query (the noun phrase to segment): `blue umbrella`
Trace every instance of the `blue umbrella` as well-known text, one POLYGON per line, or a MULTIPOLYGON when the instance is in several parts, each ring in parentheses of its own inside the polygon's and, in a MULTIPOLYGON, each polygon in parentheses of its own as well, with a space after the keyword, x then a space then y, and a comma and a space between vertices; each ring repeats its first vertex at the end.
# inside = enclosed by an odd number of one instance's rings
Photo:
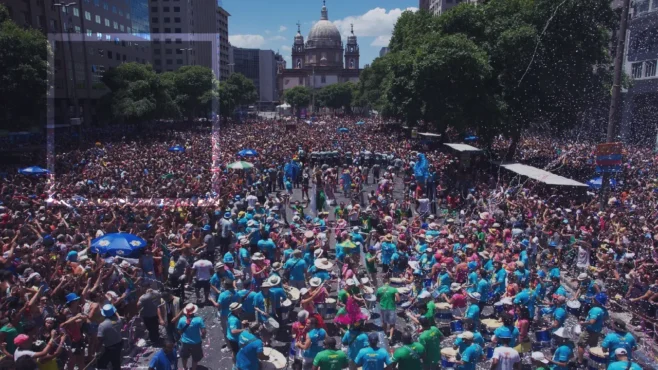
POLYGON ((93 253, 108 254, 112 256, 129 256, 137 250, 144 248, 147 244, 145 240, 132 234, 126 233, 110 233, 112 234, 107 234, 92 240, 91 245, 91 250, 93 253))
POLYGON ((241 156, 246 157, 253 157, 258 156, 258 154, 255 150, 251 149, 244 149, 240 151, 237 153, 241 156))
POLYGON ((345 128, 340 128, 339 127, 338 132, 346 133, 349 132, 349 129, 345 128))
POLYGON ((478 137, 476 136, 469 136, 465 138, 464 141, 474 141, 478 139, 478 137))
MULTIPOLYGON (((595 177, 597 178, 590 179, 587 183, 590 188, 596 189, 600 189, 602 185, 602 177, 595 177)), ((616 179, 611 178, 610 181, 610 187, 613 188, 617 186, 617 183, 616 179)))
POLYGON ((365 122, 361 121, 356 122, 357 125, 361 125, 365 124, 365 122))
POLYGON ((185 152, 185 147, 178 145, 171 147, 168 150, 168 151, 173 152, 185 152))
POLYGON ((18 172, 24 175, 43 175, 48 174, 51 172, 49 170, 42 168, 38 166, 32 166, 25 168, 21 169, 20 168, 18 172))

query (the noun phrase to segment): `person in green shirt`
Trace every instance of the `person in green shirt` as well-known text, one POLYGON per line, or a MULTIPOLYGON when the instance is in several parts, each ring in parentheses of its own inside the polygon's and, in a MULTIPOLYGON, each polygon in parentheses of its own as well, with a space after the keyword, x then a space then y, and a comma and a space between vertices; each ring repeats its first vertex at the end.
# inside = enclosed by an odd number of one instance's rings
POLYGON ((380 305, 383 325, 383 331, 389 333, 389 341, 391 341, 394 333, 396 322, 396 304, 400 299, 397 289, 390 286, 390 276, 385 275, 384 280, 384 285, 377 290, 376 295, 380 305))
POLYGON ((392 360, 397 366, 397 370, 417 370, 421 369, 422 359, 425 354, 425 349, 423 345, 417 342, 414 343, 410 332, 406 332, 402 334, 403 346, 399 348, 394 352, 392 360))
POLYGON ((377 279, 377 270, 376 266, 378 254, 376 250, 375 246, 371 246, 368 248, 368 252, 365 257, 365 262, 368 273, 371 279, 373 286, 378 286, 377 279))
POLYGON ((546 358, 542 352, 532 352, 531 356, 532 360, 532 368, 536 370, 549 370, 549 365, 548 367, 549 362, 546 358))
POLYGON ((327 337, 324 341, 324 350, 318 353, 313 360, 313 370, 340 370, 348 367, 348 359, 346 354, 342 351, 336 349, 336 339, 332 337, 327 337))
POLYGON ((433 321, 429 320, 422 316, 419 321, 424 331, 420 334, 418 342, 425 348, 424 367, 427 370, 431 370, 438 369, 441 363, 440 343, 444 336, 442 332, 437 327, 433 325, 433 321))

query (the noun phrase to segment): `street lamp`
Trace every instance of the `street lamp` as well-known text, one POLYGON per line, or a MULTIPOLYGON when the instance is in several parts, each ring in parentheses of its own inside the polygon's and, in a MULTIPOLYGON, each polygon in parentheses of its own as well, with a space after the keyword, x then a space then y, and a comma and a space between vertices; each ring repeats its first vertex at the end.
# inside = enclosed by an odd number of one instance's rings
POLYGON ((189 65, 189 51, 193 50, 193 48, 180 48, 177 50, 183 51, 185 52, 186 58, 186 65, 189 65))
MULTIPOLYGON (((53 7, 58 9, 59 18, 60 26, 61 24, 62 33, 66 32, 68 37, 69 50, 70 54, 70 60, 72 68, 73 90, 73 100, 75 112, 74 116, 76 119, 79 115, 79 108, 77 96, 77 81, 75 68, 75 64, 73 56, 73 46, 71 40, 70 33, 73 26, 70 24, 65 30, 62 20, 62 11, 58 8, 67 9, 67 14, 69 13, 68 8, 78 4, 75 2, 71 2, 67 3, 52 3, 53 7)), ((68 85, 67 69, 65 65, 64 71, 65 69, 66 87, 68 85)), ((62 54, 62 55, 64 59, 64 54, 62 54)), ((68 98, 68 92, 67 95, 68 98)))

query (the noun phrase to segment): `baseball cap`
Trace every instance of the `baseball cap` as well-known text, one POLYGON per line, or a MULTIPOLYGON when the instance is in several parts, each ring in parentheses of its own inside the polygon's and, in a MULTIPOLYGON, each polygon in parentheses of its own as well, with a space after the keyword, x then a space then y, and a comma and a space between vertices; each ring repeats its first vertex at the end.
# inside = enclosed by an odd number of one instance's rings
POLYGON ((544 364, 548 364, 549 362, 546 358, 542 352, 532 352, 531 357, 533 360, 544 363, 544 364))

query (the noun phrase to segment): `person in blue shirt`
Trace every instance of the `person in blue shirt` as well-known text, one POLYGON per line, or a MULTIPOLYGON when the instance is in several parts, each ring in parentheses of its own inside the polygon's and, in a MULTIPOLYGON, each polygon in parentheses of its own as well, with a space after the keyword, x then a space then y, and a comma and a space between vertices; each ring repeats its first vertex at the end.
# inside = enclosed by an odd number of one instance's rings
POLYGON ((569 364, 574 355, 570 340, 568 337, 568 333, 562 328, 554 333, 556 347, 557 347, 550 361, 552 363, 551 370, 569 370, 570 367, 569 364))
POLYGON ((239 350, 239 337, 243 330, 243 321, 240 316, 242 313, 242 306, 239 302, 235 302, 230 305, 230 312, 227 319, 227 329, 226 338, 229 346, 232 352, 233 358, 235 364, 236 357, 239 350))
POLYGON ((438 278, 438 294, 448 294, 450 291, 450 286, 452 282, 452 275, 447 269, 446 264, 440 264, 440 270, 438 278))
POLYGON ((525 268, 525 264, 521 261, 516 261, 516 269, 514 272, 514 274, 517 278, 518 283, 520 287, 526 288, 528 285, 530 276, 530 272, 526 269, 525 268))
POLYGON ((347 347, 347 355, 350 362, 350 368, 357 368, 356 363, 356 359, 361 349, 365 348, 369 345, 367 333, 362 332, 363 325, 363 321, 359 321, 350 327, 348 331, 344 335, 341 341, 344 346, 347 347))
POLYGON ((223 334, 225 337, 227 328, 227 320, 230 310, 230 305, 238 300, 238 297, 233 285, 233 282, 226 280, 224 283, 224 290, 219 296, 217 304, 215 307, 218 308, 220 320, 220 324, 222 328, 223 334))
POLYGON ((238 302, 242 302, 242 308, 243 314, 246 320, 250 321, 254 321, 255 319, 254 298, 257 293, 250 289, 251 280, 246 280, 242 281, 236 282, 236 285, 242 285, 237 287, 238 302))
POLYGON ((173 342, 169 340, 165 340, 164 343, 163 348, 156 353, 151 359, 148 366, 148 370, 176 370, 179 368, 177 367, 178 361, 177 354, 175 346, 173 342))
POLYGON ((356 226, 352 228, 352 232, 350 234, 352 242, 356 243, 359 242, 363 244, 365 244, 365 241, 363 237, 360 233, 360 228, 357 226, 356 226))
POLYGON ((628 357, 627 350, 623 348, 617 348, 614 352, 616 361, 612 362, 608 365, 607 370, 640 370, 643 368, 636 363, 633 362, 632 363, 628 357))
POLYGON ((625 322, 619 319, 615 319, 612 323, 613 332, 609 332, 604 338, 601 344, 602 348, 609 353, 609 358, 611 362, 615 360, 615 350, 621 348, 625 349, 628 358, 632 358, 632 353, 637 347, 637 343, 633 335, 627 331, 626 324, 625 322))
POLYGON ((265 307, 267 313, 275 318, 278 322, 282 322, 282 304, 287 298, 285 291, 281 286, 281 278, 277 276, 273 276, 261 285, 263 296, 270 307, 265 307))
POLYGON ((238 343, 240 348, 236 356, 235 364, 237 369, 242 370, 260 370, 261 366, 259 361, 266 361, 270 358, 263 353, 263 341, 256 334, 266 335, 266 331, 258 331, 259 323, 252 323, 249 328, 241 332, 238 343))
POLYGON ((392 242, 393 238, 392 234, 388 234, 383 238, 383 242, 381 244, 381 256, 382 268, 384 273, 388 273, 391 264, 391 260, 393 255, 397 250, 397 246, 392 242))
POLYGON ((536 303, 534 299, 534 295, 528 288, 524 289, 516 295, 513 301, 514 305, 522 305, 528 308, 528 311, 534 314, 535 310, 535 305, 536 303))
POLYGON ((266 257, 268 260, 272 261, 276 260, 276 252, 277 250, 276 245, 272 239, 268 237, 267 239, 262 239, 257 242, 257 245, 259 249, 266 257))
POLYGON ((502 266, 502 262, 499 260, 494 261, 494 266, 495 270, 494 277, 494 281, 492 287, 494 290, 495 297, 494 300, 498 301, 498 299, 504 295, 506 291, 506 286, 507 272, 502 266))
POLYGON ((478 291, 477 290, 478 275, 477 270, 477 263, 472 261, 467 264, 469 271, 470 271, 467 277, 468 281, 467 280, 468 284, 467 286, 466 291, 470 293, 478 291))
POLYGON ((318 323, 317 318, 313 317, 308 320, 309 329, 303 340, 300 341, 295 345, 303 350, 303 363, 305 367, 312 363, 316 355, 323 350, 323 342, 328 333, 322 328, 318 327, 318 323))
POLYGON ((463 318, 457 316, 456 319, 469 319, 473 321, 475 327, 479 327, 480 323, 480 308, 478 304, 480 297, 479 293, 475 292, 469 292, 467 293, 469 304, 463 318))
POLYGON ((564 326, 564 324, 568 315, 564 307, 566 301, 566 297, 558 296, 556 300, 551 301, 553 309, 552 316, 553 321, 552 322, 552 330, 553 332, 559 328, 564 326))
MULTIPOLYGON (((472 333, 473 337, 473 343, 480 345, 483 349, 485 345, 485 341, 481 333, 477 329, 474 324, 473 320, 467 319, 463 321, 464 333, 468 332, 472 333)), ((453 348, 461 354, 470 344, 464 341, 458 334, 453 344, 453 348)))
POLYGON ((488 280, 488 273, 483 269, 479 269, 479 280, 477 284, 477 292, 480 296, 479 304, 481 309, 485 306, 488 301, 491 289, 490 288, 490 284, 488 280))
POLYGON ((355 361, 356 365, 362 367, 363 370, 383 370, 393 362, 388 352, 384 348, 378 347, 379 339, 379 335, 376 333, 370 333, 368 336, 368 342, 369 346, 360 350, 355 361))
POLYGON ((463 341, 466 348, 461 353, 461 359, 454 362, 458 365, 457 368, 459 370, 475 370, 483 354, 483 350, 481 346, 473 342, 474 337, 472 332, 465 332, 459 335, 463 341))
POLYGON ((599 293, 594 297, 593 304, 594 306, 589 311, 585 321, 581 321, 580 324, 583 329, 578 341, 578 360, 580 364, 583 360, 583 357, 586 347, 597 347, 601 336, 601 332, 603 328, 604 322, 608 317, 608 311, 603 307, 607 304, 608 298, 605 293, 599 293))
POLYGON ((284 266, 285 273, 284 274, 288 275, 289 280, 289 284, 294 287, 300 289, 306 286, 306 274, 308 266, 305 260, 301 258, 301 251, 296 249, 293 253, 292 258, 287 261, 284 266))
POLYGON ((509 346, 513 348, 517 344, 519 336, 519 330, 514 325, 514 317, 508 313, 504 313, 502 318, 503 326, 495 329, 494 334, 492 338, 492 342, 496 347, 500 346, 500 343, 498 343, 498 338, 510 338, 509 346))
POLYGON ((192 365, 191 369, 196 369, 199 361, 203 359, 202 339, 206 336, 206 327, 203 319, 195 314, 198 312, 198 306, 190 303, 179 313, 179 317, 182 313, 184 316, 180 318, 177 325, 177 329, 180 335, 181 349, 180 356, 182 360, 183 369, 188 369, 187 365, 190 357, 192 358, 192 365))

